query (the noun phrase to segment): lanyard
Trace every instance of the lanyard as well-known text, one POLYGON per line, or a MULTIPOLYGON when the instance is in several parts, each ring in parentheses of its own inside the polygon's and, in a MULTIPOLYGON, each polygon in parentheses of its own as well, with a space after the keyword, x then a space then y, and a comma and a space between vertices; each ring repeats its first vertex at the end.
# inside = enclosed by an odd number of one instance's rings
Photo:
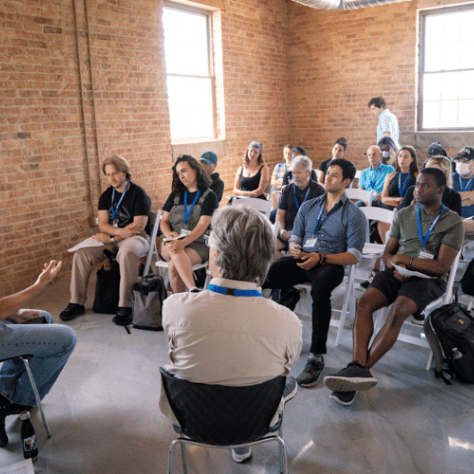
POLYGON ((425 252, 425 247, 431 233, 434 228, 438 222, 446 207, 444 204, 440 213, 433 222, 430 227, 428 231, 428 232, 424 238, 423 237, 420 212, 421 212, 421 205, 419 205, 417 211, 418 230, 420 239, 422 243, 423 252, 424 250, 425 252))
MULTIPOLYGON (((380 165, 377 174, 376 173, 375 178, 369 178, 369 182, 371 189, 374 189, 374 187, 376 183, 378 177, 383 168, 383 165, 380 165)), ((375 171, 374 169, 373 171, 375 171)))
POLYGON ((194 207, 198 199, 200 194, 200 190, 198 190, 191 206, 189 212, 187 212, 187 191, 185 191, 184 200, 184 221, 186 227, 188 222, 188 221, 194 207))
POLYGON ((467 182, 465 186, 462 185, 462 180, 461 175, 458 174, 459 180, 459 182, 460 188, 462 192, 466 191, 468 187, 469 187, 471 183, 474 179, 474 176, 470 178, 467 182))
POLYGON ((115 223, 118 210, 127 191, 129 187, 130 182, 127 182, 127 185, 119 201, 115 207, 114 209, 115 192, 115 188, 113 188, 112 195, 112 204, 111 209, 112 217, 112 221, 115 223))
POLYGON ((285 171, 285 175, 287 172, 287 166, 286 161, 284 165, 285 171))
POLYGON ((405 189, 406 184, 411 174, 409 172, 404 182, 403 187, 401 185, 401 177, 402 173, 400 171, 398 178, 398 184, 399 196, 402 197, 405 189))
POLYGON ((208 284, 207 290, 226 295, 241 297, 263 297, 262 293, 257 290, 244 290, 224 287, 212 284, 208 284))
MULTIPOLYGON (((294 192, 294 197, 296 206, 298 210, 300 209, 300 205, 298 202, 296 195, 296 186, 293 182, 294 192)), ((311 187, 311 181, 308 186, 308 188, 302 202, 303 203, 305 202, 309 194, 311 187)))
POLYGON ((323 211, 324 211, 324 202, 323 200, 322 205, 323 206, 319 214, 317 219, 316 224, 314 231, 314 235, 316 236, 324 221, 327 217, 327 216, 321 219, 323 211))

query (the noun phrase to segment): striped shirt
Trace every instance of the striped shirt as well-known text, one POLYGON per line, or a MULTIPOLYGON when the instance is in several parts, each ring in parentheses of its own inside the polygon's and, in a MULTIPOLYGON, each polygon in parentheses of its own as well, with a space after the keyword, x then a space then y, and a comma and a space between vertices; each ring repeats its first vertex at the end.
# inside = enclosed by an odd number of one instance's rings
POLYGON ((392 138, 398 147, 399 145, 399 139, 400 131, 398 121, 395 115, 386 109, 378 115, 378 120, 379 120, 377 128, 377 144, 384 136, 384 132, 390 132, 392 138))
POLYGON ((319 197, 303 203, 296 217, 290 242, 292 241, 302 245, 303 250, 308 253, 317 252, 328 254, 337 254, 347 252, 352 253, 359 261, 366 238, 366 218, 362 211, 353 203, 344 194, 336 205, 326 214, 325 205, 326 193, 319 197), (322 223, 317 233, 317 240, 312 246, 308 245, 308 241, 313 240, 316 225, 320 212, 322 223))

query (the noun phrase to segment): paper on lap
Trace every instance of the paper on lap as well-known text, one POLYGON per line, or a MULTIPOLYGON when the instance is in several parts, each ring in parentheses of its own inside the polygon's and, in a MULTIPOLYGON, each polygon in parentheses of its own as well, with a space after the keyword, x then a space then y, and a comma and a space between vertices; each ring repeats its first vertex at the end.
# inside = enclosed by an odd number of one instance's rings
POLYGON ((80 249, 84 248, 99 247, 104 246, 104 244, 96 240, 91 237, 83 241, 77 245, 67 250, 70 252, 74 252, 80 249))
POLYGON ((397 269, 399 273, 403 275, 412 277, 412 276, 421 278, 426 279, 433 279, 437 277, 432 277, 417 271, 409 270, 403 267, 397 265, 393 265, 395 269, 397 269))

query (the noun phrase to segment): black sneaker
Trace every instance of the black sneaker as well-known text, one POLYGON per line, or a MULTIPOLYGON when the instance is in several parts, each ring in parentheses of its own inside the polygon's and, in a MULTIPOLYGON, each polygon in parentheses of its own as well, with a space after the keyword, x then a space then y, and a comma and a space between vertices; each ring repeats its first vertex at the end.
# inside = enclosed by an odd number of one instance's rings
POLYGON ((314 358, 312 358, 307 360, 305 367, 296 380, 299 385, 303 387, 310 387, 315 386, 318 382, 323 372, 325 366, 324 361, 320 361, 314 358))
POLYGON ((285 404, 295 396, 297 392, 297 388, 298 386, 295 378, 291 376, 287 376, 286 382, 282 397, 284 404, 285 404))
POLYGON ((412 315, 412 323, 415 324, 422 326, 423 326, 426 315, 424 310, 420 312, 416 312, 416 313, 412 315))
POLYGON ((133 317, 132 312, 132 308, 130 307, 119 307, 117 313, 112 320, 116 325, 125 326, 126 326, 132 323, 133 317))
POLYGON ((359 284, 363 289, 367 289, 371 283, 374 277, 378 272, 378 270, 372 270, 370 275, 368 279, 364 281, 359 284))
POLYGON ((326 387, 333 391, 338 392, 365 391, 373 387, 377 384, 377 380, 372 375, 369 369, 365 368, 354 362, 350 362, 348 366, 337 373, 333 375, 326 376, 324 380, 326 387))
POLYGON ((343 392, 338 392, 334 391, 330 394, 330 398, 338 403, 343 405, 348 406, 352 404, 358 392, 357 391, 343 392))
POLYGON ((67 307, 61 312, 59 316, 61 320, 65 321, 69 321, 80 315, 84 314, 85 312, 85 307, 82 305, 77 304, 73 303, 69 303, 67 307))

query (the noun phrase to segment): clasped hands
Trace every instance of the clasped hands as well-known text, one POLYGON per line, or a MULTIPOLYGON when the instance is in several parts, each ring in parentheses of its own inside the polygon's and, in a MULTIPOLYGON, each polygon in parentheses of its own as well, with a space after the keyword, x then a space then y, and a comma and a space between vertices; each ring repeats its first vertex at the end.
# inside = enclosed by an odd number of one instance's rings
POLYGON ((309 253, 304 252, 300 246, 292 242, 289 246, 290 252, 293 257, 298 260, 302 261, 296 265, 305 270, 309 270, 313 268, 320 263, 320 254, 315 252, 309 253))

